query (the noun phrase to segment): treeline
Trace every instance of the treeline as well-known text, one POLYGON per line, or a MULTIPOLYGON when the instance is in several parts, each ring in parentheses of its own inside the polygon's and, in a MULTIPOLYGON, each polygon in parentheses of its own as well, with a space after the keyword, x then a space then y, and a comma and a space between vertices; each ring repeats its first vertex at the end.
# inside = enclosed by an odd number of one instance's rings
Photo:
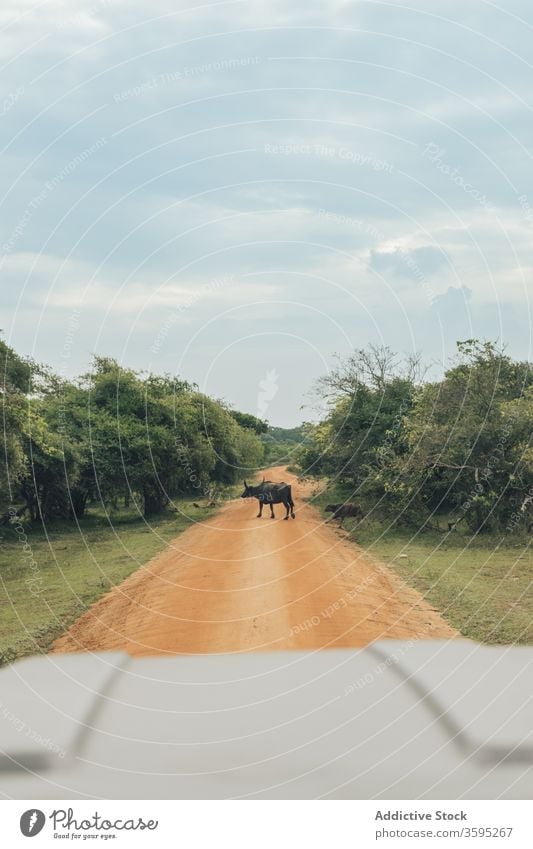
POLYGON ((265 432, 261 434, 261 440, 265 448, 265 462, 270 465, 281 463, 292 465, 295 461, 298 447, 304 441, 305 437, 304 426, 301 425, 294 428, 285 428, 269 426, 265 432))
POLYGON ((81 518, 90 503, 136 506, 146 516, 163 510, 173 497, 189 494, 211 497, 218 486, 232 484, 262 464, 264 450, 258 434, 266 425, 252 416, 231 411, 225 405, 198 392, 195 387, 175 377, 140 374, 122 367, 113 359, 96 357, 91 372, 74 381, 66 380, 42 366, 23 358, 0 340, 0 384, 4 448, 0 461, 0 508, 6 522, 15 511, 34 521, 58 518, 81 518))
POLYGON ((318 391, 330 404, 330 412, 319 425, 306 425, 306 442, 300 450, 299 463, 303 474, 328 477, 348 496, 359 501, 370 514, 421 527, 436 517, 445 517, 450 530, 463 521, 471 531, 529 529, 533 520, 533 365, 514 361, 493 343, 470 340, 457 343, 458 358, 440 381, 428 382, 418 356, 403 362, 386 347, 374 347, 356 352, 319 383, 318 391))

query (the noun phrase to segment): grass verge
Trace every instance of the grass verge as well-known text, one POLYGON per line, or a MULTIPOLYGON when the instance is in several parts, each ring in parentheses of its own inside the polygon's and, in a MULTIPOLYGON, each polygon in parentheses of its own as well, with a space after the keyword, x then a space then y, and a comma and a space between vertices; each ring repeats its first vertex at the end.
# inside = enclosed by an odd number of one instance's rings
MULTIPOLYGON (((430 604, 442 613, 446 620, 466 637, 479 642, 494 644, 533 644, 533 563, 532 540, 518 535, 485 534, 474 536, 463 530, 449 534, 444 531, 411 529, 392 527, 383 522, 363 520, 360 524, 349 518, 344 524, 349 537, 375 556, 376 560, 387 564, 407 583, 419 591, 430 604)), ((332 491, 312 500, 322 511, 326 503, 344 500, 332 491)))
POLYGON ((107 518, 102 512, 94 511, 79 523, 58 521, 49 524, 44 532, 40 526, 25 529, 26 539, 10 528, 1 530, 0 555, 0 578, 2 593, 0 601, 0 665, 25 655, 45 652, 56 638, 61 634, 91 605, 104 594, 167 546, 170 541, 195 521, 200 521, 213 514, 215 508, 193 507, 191 500, 176 503, 180 512, 167 512, 145 521, 133 512, 119 512, 107 518))

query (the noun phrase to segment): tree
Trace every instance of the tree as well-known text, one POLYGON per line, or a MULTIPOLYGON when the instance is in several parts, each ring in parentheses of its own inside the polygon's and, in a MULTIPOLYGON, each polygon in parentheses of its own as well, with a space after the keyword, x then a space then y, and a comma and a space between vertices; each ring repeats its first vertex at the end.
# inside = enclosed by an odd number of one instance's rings
POLYGON ((31 388, 32 372, 32 361, 22 358, 2 340, 0 340, 0 394, 2 406, 2 420, 3 448, 0 460, 0 505, 2 512, 20 500, 20 483, 27 471, 27 457, 25 451, 25 431, 27 426, 28 408, 28 399, 31 388))
POLYGON ((267 422, 249 413, 244 413, 230 409, 229 411, 232 416, 241 427, 253 430, 257 435, 267 433, 269 427, 267 422))
POLYGON ((458 343, 458 359, 440 381, 423 383, 419 357, 403 364, 389 349, 370 349, 353 355, 319 383, 323 395, 329 399, 331 410, 323 422, 309 428, 307 441, 300 453, 301 469, 327 475, 360 496, 368 508, 378 506, 402 520, 421 524, 434 514, 446 515, 451 527, 464 520, 473 532, 505 527, 533 492, 531 453, 533 372, 529 363, 515 361, 493 343, 470 340, 458 343))
POLYGON ((509 511, 513 508, 512 483, 516 461, 517 433, 506 406, 511 401, 521 399, 533 381, 529 364, 514 362, 493 344, 469 340, 458 344, 459 362, 446 372, 442 381, 427 384, 417 392, 412 408, 405 422, 406 452, 391 466, 390 489, 398 508, 419 517, 434 513, 448 514, 451 527, 464 519, 472 531, 476 532, 504 524, 509 511))
POLYGON ((94 359, 93 368, 76 386, 70 386, 53 403, 61 408, 69 439, 77 448, 79 465, 77 477, 71 490, 71 507, 77 515, 89 500, 96 498, 105 504, 132 499, 146 517, 160 511, 175 497, 190 493, 207 495, 217 483, 233 483, 240 474, 240 467, 262 456, 262 445, 251 429, 240 427, 234 417, 219 403, 199 393, 188 383, 172 376, 142 375, 122 367, 113 359, 100 357, 94 359))
POLYGON ((404 450, 403 420, 411 408, 416 388, 415 380, 421 369, 419 357, 402 360, 387 348, 371 348, 357 351, 319 382, 318 390, 328 399, 331 409, 326 419, 317 425, 307 425, 305 441, 299 453, 299 463, 304 472, 316 475, 324 474, 333 478, 342 486, 358 492, 360 498, 369 502, 383 497, 386 492, 383 469, 389 465, 391 456, 404 450))
POLYGON ((1 391, 4 435, 4 450, 0 468, 4 508, 13 503, 22 504, 31 519, 82 518, 89 503, 117 504, 120 500, 137 503, 146 517, 163 509, 173 497, 189 494, 209 495, 217 485, 231 484, 260 465, 265 451, 258 436, 267 425, 252 415, 227 410, 226 406, 200 393, 188 382, 170 375, 141 374, 120 366, 113 358, 95 356, 91 371, 75 381, 65 380, 44 367, 19 357, 10 347, 0 341, 1 391))

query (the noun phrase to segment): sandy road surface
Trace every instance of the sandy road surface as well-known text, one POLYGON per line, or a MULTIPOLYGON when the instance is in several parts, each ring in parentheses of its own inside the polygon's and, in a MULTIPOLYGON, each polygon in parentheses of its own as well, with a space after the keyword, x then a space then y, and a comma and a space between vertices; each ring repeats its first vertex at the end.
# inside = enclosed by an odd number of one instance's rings
POLYGON ((54 646, 53 651, 100 650, 123 649, 133 655, 222 652, 361 646, 380 638, 453 637, 455 633, 435 610, 388 569, 369 558, 364 551, 344 540, 341 533, 323 523, 317 510, 301 501, 304 490, 284 468, 269 469, 267 478, 292 481, 297 520, 282 521, 284 509, 278 505, 274 522, 266 509, 261 520, 255 519, 257 502, 238 500, 227 504, 216 516, 185 531, 163 552, 94 604, 54 646))

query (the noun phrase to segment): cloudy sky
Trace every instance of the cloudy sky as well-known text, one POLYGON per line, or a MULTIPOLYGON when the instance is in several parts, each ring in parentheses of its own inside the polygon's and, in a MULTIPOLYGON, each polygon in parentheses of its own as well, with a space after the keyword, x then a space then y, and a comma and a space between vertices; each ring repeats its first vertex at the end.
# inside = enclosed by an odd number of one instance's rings
POLYGON ((264 415, 274 424, 292 426, 313 415, 308 394, 314 380, 332 366, 334 358, 373 341, 405 352, 422 351, 436 373, 454 357, 455 340, 476 337, 502 340, 516 357, 531 358, 530 301, 533 259, 533 58, 533 9, 530 0, 491 2, 439 0, 400 2, 238 0, 192 4, 149 0, 3 0, 0 12, 2 171, 0 237, 3 332, 13 346, 69 375, 86 370, 94 353, 111 355, 132 368, 178 373, 243 410, 264 415))

